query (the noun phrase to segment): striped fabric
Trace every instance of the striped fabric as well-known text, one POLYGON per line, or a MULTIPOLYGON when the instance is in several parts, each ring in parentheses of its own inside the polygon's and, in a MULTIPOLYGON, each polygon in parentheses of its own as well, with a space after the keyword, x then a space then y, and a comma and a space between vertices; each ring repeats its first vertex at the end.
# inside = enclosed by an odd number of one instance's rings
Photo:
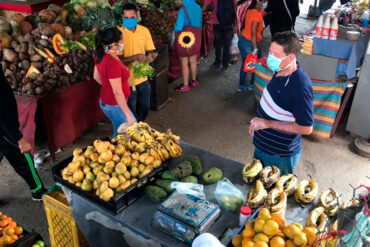
MULTIPOLYGON (((344 94, 346 87, 346 83, 332 82, 325 82, 312 80, 313 85, 314 97, 314 127, 312 135, 319 137, 326 138, 330 138, 330 134, 339 109, 340 107, 342 95, 344 94)), ((257 102, 260 102, 263 91, 273 76, 273 72, 272 72, 264 66, 256 63, 255 68, 255 91, 254 91, 257 102)))

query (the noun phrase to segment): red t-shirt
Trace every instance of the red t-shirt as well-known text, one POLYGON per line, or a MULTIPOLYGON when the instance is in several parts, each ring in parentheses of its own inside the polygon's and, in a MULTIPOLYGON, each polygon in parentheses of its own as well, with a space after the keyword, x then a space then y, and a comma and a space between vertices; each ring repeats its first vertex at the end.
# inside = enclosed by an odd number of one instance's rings
POLYGON ((100 75, 102 86, 100 92, 100 98, 104 104, 111 105, 118 105, 118 104, 114 96, 112 87, 110 83, 109 79, 121 78, 122 87, 122 91, 127 101, 130 95, 130 87, 128 83, 128 79, 130 75, 130 72, 124 64, 113 56, 108 54, 104 54, 102 61, 96 65, 98 71, 100 75))

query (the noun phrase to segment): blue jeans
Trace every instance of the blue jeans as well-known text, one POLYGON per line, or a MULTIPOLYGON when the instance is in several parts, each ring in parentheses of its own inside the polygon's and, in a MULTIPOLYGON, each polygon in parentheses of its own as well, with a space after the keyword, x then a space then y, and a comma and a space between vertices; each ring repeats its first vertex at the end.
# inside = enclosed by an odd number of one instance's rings
MULTIPOLYGON (((242 35, 239 37, 238 46, 242 58, 242 62, 240 71, 240 75, 239 86, 246 86, 246 82, 245 84, 247 73, 245 72, 243 67, 247 56, 247 54, 253 53, 254 49, 253 43, 242 35)), ((253 72, 251 77, 250 84, 250 85, 254 85, 255 75, 253 72)), ((262 50, 258 49, 258 53, 257 55, 259 59, 261 56, 261 51, 262 50)))
POLYGON ((143 121, 145 120, 149 112, 150 108, 150 104, 151 88, 148 80, 138 85, 136 85, 136 91, 131 91, 131 95, 128 100, 128 105, 131 110, 135 116, 138 122, 143 121))
POLYGON ((281 173, 281 175, 284 175, 293 173, 294 169, 299 162, 301 155, 301 150, 296 154, 294 156, 288 157, 281 157, 278 155, 271 155, 264 152, 257 148, 255 148, 254 157, 260 160, 264 166, 270 166, 274 165, 280 169, 281 173))
POLYGON ((113 137, 116 137, 117 135, 117 131, 120 125, 126 122, 127 120, 125 113, 123 111, 119 105, 112 105, 114 106, 104 104, 100 99, 99 102, 99 103, 102 110, 105 115, 111 120, 113 127, 113 137))

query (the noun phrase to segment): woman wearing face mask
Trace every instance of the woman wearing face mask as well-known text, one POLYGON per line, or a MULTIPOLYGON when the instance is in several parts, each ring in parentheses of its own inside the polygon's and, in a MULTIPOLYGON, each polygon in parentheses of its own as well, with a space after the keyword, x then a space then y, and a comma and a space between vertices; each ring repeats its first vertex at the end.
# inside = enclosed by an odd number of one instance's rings
POLYGON ((117 136, 117 129, 121 124, 126 122, 130 125, 134 124, 136 121, 127 104, 127 100, 130 95, 130 90, 128 80, 130 73, 126 66, 121 62, 117 56, 117 54, 121 53, 124 47, 123 46, 122 33, 116 28, 110 28, 108 29, 99 31, 96 36, 96 53, 94 75, 94 79, 101 85, 100 96, 100 106, 105 115, 112 121, 114 133, 113 137, 117 136))
POLYGON ((253 72, 251 78, 248 88, 245 81, 247 73, 245 72, 243 67, 246 59, 247 55, 251 53, 255 55, 261 56, 261 52, 258 47, 258 43, 262 40, 262 33, 264 25, 262 16, 260 12, 262 5, 262 1, 260 2, 257 0, 253 0, 248 8, 245 19, 245 27, 239 40, 238 45, 242 58, 242 65, 240 71, 239 87, 237 91, 242 92, 249 90, 254 90, 254 78, 255 76, 253 72))

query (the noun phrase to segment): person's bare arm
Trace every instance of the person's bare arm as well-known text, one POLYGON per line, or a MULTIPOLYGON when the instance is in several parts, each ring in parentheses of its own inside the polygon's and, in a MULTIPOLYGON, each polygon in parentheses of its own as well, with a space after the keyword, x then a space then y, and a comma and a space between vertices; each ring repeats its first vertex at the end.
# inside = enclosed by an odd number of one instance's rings
POLYGON ((117 78, 113 79, 109 79, 110 83, 111 84, 114 96, 118 104, 121 108, 126 116, 127 121, 129 125, 133 125, 136 121, 135 120, 132 116, 131 112, 126 102, 126 99, 122 91, 122 89, 121 78, 117 78))
POLYGON ((101 86, 102 83, 101 78, 96 66, 94 68, 94 73, 93 77, 94 75, 94 80, 100 84, 101 86))
POLYGON ((258 49, 257 38, 258 26, 259 28, 260 23, 256 21, 253 21, 252 24, 251 32, 253 47, 254 45, 254 49, 258 49))
POLYGON ((134 55, 129 57, 125 57, 121 56, 119 57, 122 63, 126 65, 127 66, 136 61, 141 62, 147 61, 147 56, 140 54, 136 54, 138 55, 134 55))
POLYGON ((273 129, 282 132, 293 134, 309 135, 312 133, 313 127, 314 126, 302 126, 298 124, 295 122, 284 122, 264 119, 256 117, 251 120, 251 124, 249 128, 249 132, 252 136, 254 133, 254 131, 265 129, 273 129))

